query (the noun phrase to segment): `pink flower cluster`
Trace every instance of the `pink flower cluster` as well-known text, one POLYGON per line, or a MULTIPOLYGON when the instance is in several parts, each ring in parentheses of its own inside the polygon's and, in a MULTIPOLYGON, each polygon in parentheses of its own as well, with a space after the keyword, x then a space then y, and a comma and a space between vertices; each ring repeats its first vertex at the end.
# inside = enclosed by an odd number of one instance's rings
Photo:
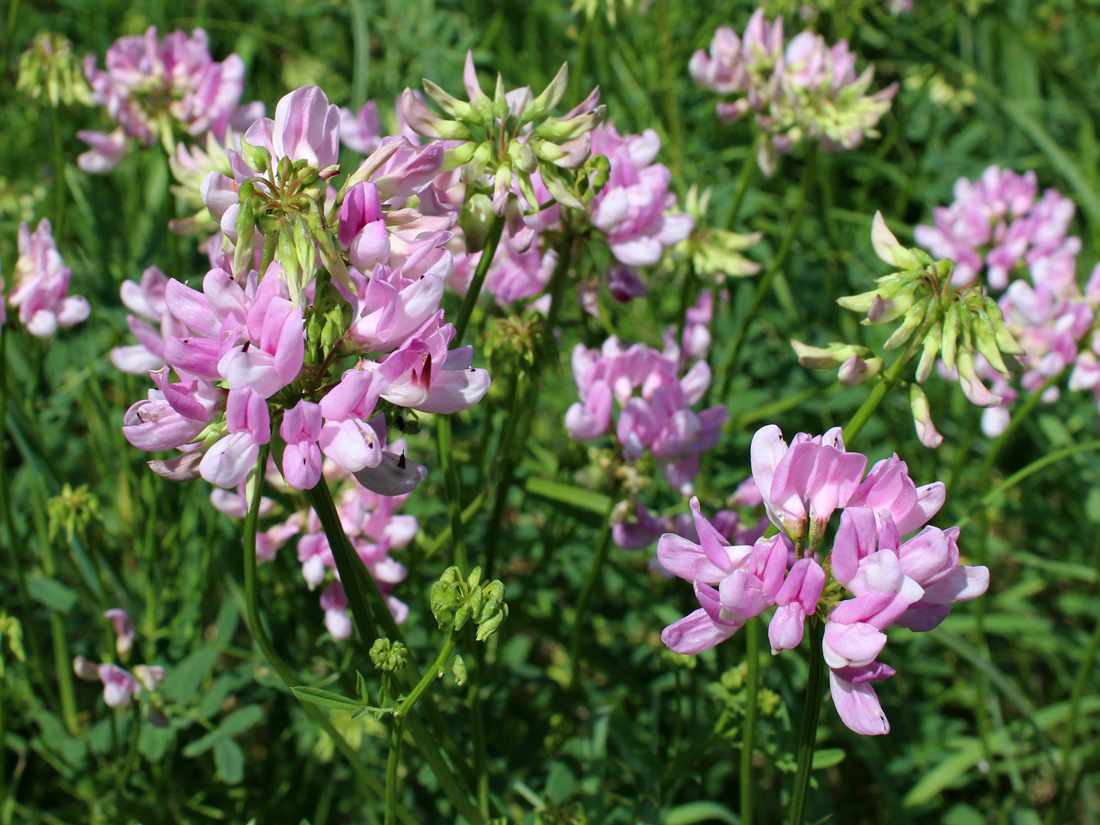
POLYGON ((933 208, 934 226, 916 226, 915 239, 934 256, 951 259, 955 264, 953 282, 959 285, 982 279, 994 290, 1004 290, 1013 276, 1038 270, 1042 280, 1049 280, 1056 289, 1075 279, 1074 260, 1081 248, 1080 239, 1066 236, 1075 211, 1074 203, 1053 189, 1047 189, 1038 200, 1038 181, 1033 171, 1020 174, 990 165, 975 182, 961 177, 954 185, 955 201, 950 206, 933 208))
MULTIPOLYGON (((277 258, 264 270, 234 271, 232 256, 224 251, 204 279, 201 292, 171 279, 164 286, 161 312, 158 277, 150 275, 144 287, 130 287, 133 309, 155 319, 160 312, 163 347, 158 353, 157 330, 139 326, 147 353, 130 353, 135 359, 161 357, 166 365, 152 375, 157 388, 127 411, 123 432, 134 446, 151 451, 182 449, 184 456, 152 465, 162 474, 181 479, 198 475, 219 486, 233 489, 246 477, 275 431, 286 444, 281 471, 292 488, 309 489, 320 479, 324 454, 366 486, 388 495, 410 491, 427 474, 424 467, 386 449, 385 417, 374 413, 380 400, 425 412, 444 413, 467 409, 482 398, 490 385, 486 370, 472 369, 472 347, 448 349, 455 332, 439 308, 444 279, 452 267, 451 253, 444 248, 450 219, 428 218, 410 209, 382 210, 385 199, 410 196, 429 183, 442 159, 438 145, 418 149, 402 141, 391 142, 365 163, 371 177, 351 187, 341 207, 337 242, 349 250, 348 286, 337 286, 350 308, 350 325, 341 338, 344 351, 384 357, 379 360, 364 357, 344 371, 341 358, 329 357, 321 365, 306 361, 307 342, 312 353, 321 342, 306 340, 305 309, 315 296, 312 268, 290 282, 277 258), (169 365, 180 380, 171 382, 169 365)), ((338 147, 338 111, 317 87, 304 87, 279 101, 275 121, 260 120, 248 131, 249 142, 270 152, 275 165, 283 157, 306 162, 317 171, 333 175, 338 147)), ((238 152, 229 150, 235 180, 211 172, 203 186, 204 198, 230 240, 236 240, 237 187, 255 175, 238 152)))
POLYGON ((221 142, 230 128, 241 131, 263 113, 263 104, 256 102, 243 107, 239 105, 244 83, 244 62, 234 53, 219 63, 211 58, 206 31, 196 28, 189 37, 179 29, 159 41, 156 28, 152 25, 144 35, 119 38, 107 51, 104 70, 97 69, 95 55, 85 58, 85 73, 92 88, 94 102, 105 107, 119 128, 110 135, 92 131, 79 131, 78 136, 92 147, 78 158, 79 167, 90 173, 104 173, 115 167, 125 154, 128 138, 134 138, 151 147, 160 138, 171 152, 176 143, 171 131, 177 123, 193 138, 211 132, 221 142))
POLYGON ((592 153, 606 156, 611 164, 608 182, 590 203, 590 217, 592 224, 606 236, 609 247, 617 260, 630 267, 654 265, 659 262, 668 248, 687 239, 695 223, 689 214, 672 211, 677 197, 669 191, 671 173, 667 167, 654 161, 662 146, 655 130, 647 129, 640 135, 621 136, 611 124, 602 124, 591 132, 592 153))
MULTIPOLYGON (((52 225, 44 218, 33 234, 25 223, 20 225, 18 240, 19 256, 16 263, 12 289, 7 299, 12 308, 18 309, 18 318, 28 332, 37 337, 46 338, 53 336, 59 328, 71 326, 86 319, 91 311, 86 297, 68 295, 72 271, 64 264, 52 234, 52 225)), ((7 319, 2 304, 3 283, 0 279, 0 325, 7 319)))
MULTIPOLYGON (((1100 269, 1095 270, 1083 294, 1076 280, 1076 258, 1081 248, 1080 239, 1067 234, 1076 208, 1072 201, 1050 188, 1039 197, 1035 173, 1020 174, 991 165, 976 182, 961 178, 955 183, 955 203, 933 209, 934 226, 917 226, 916 239, 934 255, 951 258, 956 264, 953 282, 958 285, 981 280, 1002 294, 998 300, 1008 329, 1026 351, 1019 359, 1024 368, 1018 384, 1028 392, 1036 392, 1048 380, 1075 364, 1070 389, 1096 389, 1100 384, 1094 353, 1081 350, 1081 343, 1092 328, 1100 299, 1100 269)), ((995 437, 1006 430, 1019 391, 980 356, 975 359, 977 376, 989 380, 993 404, 983 411, 982 428, 987 437, 995 437)), ((1053 404, 1061 396, 1057 385, 1045 390, 1042 401, 1053 404)))
POLYGON ((942 482, 917 488, 897 456, 878 462, 865 477, 866 457, 846 451, 838 428, 816 437, 798 433, 788 447, 774 424, 757 431, 750 448, 753 478, 778 534, 747 545, 731 545, 714 524, 703 516, 696 498, 691 503, 698 541, 667 533, 658 544, 658 559, 667 570, 692 582, 701 608, 666 628, 661 639, 675 652, 694 654, 719 644, 768 607, 776 608, 768 630, 773 653, 800 645, 806 620, 825 622, 822 654, 829 668, 832 698, 843 723, 859 734, 885 734, 890 727, 871 683, 894 676, 895 670, 877 660, 888 640, 883 630, 894 624, 919 632, 939 626, 956 602, 973 599, 987 591, 989 576, 987 568, 959 566, 958 528, 943 530, 926 525, 945 499, 942 482), (829 552, 818 551, 829 521, 841 509, 839 528, 829 552), (840 599, 841 586, 852 598, 840 599))
POLYGON ((798 34, 785 45, 782 17, 769 23, 761 7, 752 15, 742 38, 727 26, 717 29, 708 52, 697 50, 688 67, 695 82, 720 94, 744 94, 738 101, 717 103, 718 118, 731 123, 751 111, 761 135, 757 163, 769 176, 775 169, 777 153, 786 153, 803 140, 819 141, 825 149, 835 150, 856 148, 888 109, 897 88, 896 83, 871 96, 865 94, 873 78, 873 65, 857 76, 855 69, 856 57, 843 39, 830 48, 821 36, 808 31, 798 34))
MULTIPOLYGON (((389 556, 389 551, 404 547, 417 535, 418 523, 414 516, 394 513, 407 501, 408 495, 384 496, 365 488, 341 471, 337 464, 326 464, 325 476, 331 481, 347 480, 336 493, 336 508, 343 528, 357 554, 381 590, 396 621, 404 622, 408 615, 408 606, 390 594, 396 586, 407 577, 406 568, 389 556)), ((284 522, 258 535, 257 551, 260 561, 272 561, 278 548, 296 535, 298 559, 302 566, 302 575, 311 590, 323 586, 320 598, 327 629, 335 639, 341 640, 351 636, 352 624, 348 611, 348 603, 329 544, 316 513, 312 509, 296 513, 284 522)))
POLYGON ((691 482, 699 470, 699 454, 716 446, 728 414, 723 404, 696 413, 689 408, 702 399, 711 381, 710 369, 704 360, 697 361, 681 377, 679 354, 662 353, 640 343, 624 349, 617 336, 611 336, 598 351, 577 344, 572 355, 573 374, 580 398, 566 413, 565 425, 570 437, 579 440, 590 440, 608 433, 611 428, 615 401, 620 406, 615 432, 625 460, 634 463, 648 451, 658 462, 662 472, 673 487, 686 495, 692 491, 691 482))

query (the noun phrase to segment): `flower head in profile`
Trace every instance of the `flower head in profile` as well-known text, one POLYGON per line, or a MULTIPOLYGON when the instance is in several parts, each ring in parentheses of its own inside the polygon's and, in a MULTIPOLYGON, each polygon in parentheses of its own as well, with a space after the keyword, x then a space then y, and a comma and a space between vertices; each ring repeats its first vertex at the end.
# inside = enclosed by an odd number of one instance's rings
POLYGON ((667 532, 657 545, 660 564, 676 576, 692 581, 700 608, 664 629, 662 640, 676 653, 696 654, 729 638, 750 619, 774 607, 768 635, 773 653, 800 645, 807 621, 824 624, 821 654, 829 668, 833 701, 844 724, 857 733, 884 734, 891 728, 871 683, 894 676, 894 668, 878 661, 888 639, 883 631, 894 624, 919 632, 938 627, 956 602, 973 599, 987 591, 989 576, 987 568, 960 566, 957 527, 944 530, 926 525, 944 503, 944 487, 939 482, 918 488, 897 456, 879 462, 865 475, 866 457, 846 451, 838 429, 819 436, 799 433, 788 444, 773 424, 756 432, 751 449, 753 479, 778 535, 735 546, 702 512, 697 499, 692 499, 693 537, 667 532), (826 526, 839 511, 839 523, 830 547, 825 545, 826 526))
POLYGON ((762 7, 753 14, 742 37, 726 26, 717 29, 708 52, 699 49, 691 59, 689 69, 695 82, 720 94, 738 96, 735 101, 717 103, 718 118, 731 123, 752 111, 759 139, 757 160, 760 167, 768 176, 775 170, 778 154, 790 152, 799 143, 813 140, 829 151, 856 148, 866 136, 875 135, 874 127, 889 108, 897 87, 895 83, 876 93, 867 94, 874 77, 873 65, 857 75, 856 57, 843 39, 831 47, 820 35, 805 30, 785 43, 782 16, 770 23, 762 7))

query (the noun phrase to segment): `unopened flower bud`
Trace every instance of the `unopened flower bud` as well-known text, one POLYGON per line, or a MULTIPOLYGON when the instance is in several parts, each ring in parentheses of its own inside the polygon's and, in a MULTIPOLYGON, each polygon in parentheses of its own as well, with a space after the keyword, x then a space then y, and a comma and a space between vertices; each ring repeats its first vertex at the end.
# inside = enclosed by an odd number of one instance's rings
POLYGON ((462 687, 466 683, 467 677, 467 669, 464 661, 461 655, 456 655, 452 665, 452 672, 457 686, 462 687))
POLYGON ((473 106, 452 96, 432 81, 424 78, 423 85, 426 94, 449 116, 458 120, 475 120, 477 113, 473 106))
POLYGON ((526 143, 513 139, 508 145, 508 153, 515 168, 530 175, 538 170, 538 159, 531 147, 526 143))
POLYGON ((956 363, 958 370, 960 384, 967 398, 975 405, 981 407, 993 407, 998 405, 1003 401, 1001 397, 990 392, 976 375, 972 352, 966 349, 960 349, 956 356, 956 363))
POLYGON ((885 343, 883 348, 888 351, 899 347, 905 344, 916 330, 920 327, 931 308, 931 301, 924 300, 915 304, 906 312, 902 325, 898 327, 885 343))
POLYGON ((916 372, 916 382, 921 383, 927 380, 930 375, 941 346, 943 331, 943 326, 942 322, 937 321, 925 337, 921 355, 916 372))
POLYGON ((369 652, 369 656, 377 669, 391 673, 400 670, 407 664, 408 648, 401 642, 392 642, 388 639, 380 638, 375 640, 369 652))
POLYGON ((269 151, 262 146, 256 146, 250 143, 242 137, 240 142, 241 148, 241 154, 248 166, 253 170, 259 174, 266 174, 270 168, 271 162, 271 156, 269 151))
POLYGON ((957 304, 953 302, 946 311, 943 323, 943 331, 941 343, 942 359, 947 370, 954 370, 957 348, 957 340, 961 325, 960 313, 957 304))
POLYGON ((808 369, 819 371, 826 371, 837 368, 855 355, 857 347, 835 342, 830 344, 825 348, 820 348, 807 345, 793 338, 791 344, 798 358, 800 365, 808 369))
POLYGON ((879 259, 904 271, 917 269, 921 267, 921 261, 914 252, 902 246, 888 228, 880 211, 876 211, 872 224, 871 238, 874 251, 879 259))
POLYGON ((931 449, 938 448, 942 443, 943 437, 936 429, 932 420, 928 400, 922 388, 916 384, 912 384, 910 390, 911 411, 913 416, 914 423, 918 437, 923 445, 931 449))
POLYGON ((504 585, 500 580, 495 580, 482 587, 484 598, 480 612, 477 618, 478 623, 484 623, 494 615, 501 607, 504 601, 505 589, 504 585))
POLYGON ((521 123, 529 123, 543 116, 554 108, 564 95, 568 85, 568 63, 563 63, 557 74, 548 85, 525 109, 521 119, 521 123))
POLYGON ((841 384, 851 387, 856 386, 864 381, 873 377, 882 370, 884 363, 881 358, 874 357, 865 359, 858 354, 854 354, 841 365, 838 372, 838 379, 841 384))
POLYGON ((479 625, 476 635, 476 641, 484 641, 490 637, 499 627, 508 614, 508 606, 504 604, 493 615, 479 625))
POLYGON ((1011 373, 1003 361, 997 342, 994 326, 989 317, 981 311, 973 311, 971 327, 977 351, 984 357, 990 366, 1006 378, 1010 377, 1011 373))
POLYGON ((102 615, 111 622, 116 632, 116 653, 124 660, 129 656, 135 634, 135 629, 132 619, 126 611, 119 608, 111 608, 102 615))

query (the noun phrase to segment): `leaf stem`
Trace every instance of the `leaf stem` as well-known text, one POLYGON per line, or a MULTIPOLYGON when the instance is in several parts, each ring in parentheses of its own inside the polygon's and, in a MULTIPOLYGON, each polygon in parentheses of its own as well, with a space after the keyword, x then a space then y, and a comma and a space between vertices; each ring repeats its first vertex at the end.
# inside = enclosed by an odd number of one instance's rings
POLYGON ((489 228, 485 246, 465 296, 455 323, 455 333, 452 348, 461 346, 465 332, 481 292, 486 275, 497 250, 505 224, 504 216, 494 216, 489 228))

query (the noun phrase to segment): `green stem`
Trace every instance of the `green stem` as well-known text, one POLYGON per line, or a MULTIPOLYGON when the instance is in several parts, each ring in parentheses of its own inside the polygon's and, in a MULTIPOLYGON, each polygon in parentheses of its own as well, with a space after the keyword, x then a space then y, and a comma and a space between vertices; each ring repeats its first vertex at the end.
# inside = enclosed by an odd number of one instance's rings
POLYGON ((581 593, 578 598, 570 646, 571 656, 571 665, 570 688, 574 688, 577 684, 580 664, 580 640, 584 625, 585 615, 589 604, 600 582, 602 570, 608 556, 611 542, 612 528, 609 511, 605 516, 605 520, 594 558, 581 593))
POLYGON ((896 386, 913 350, 911 348, 893 363, 891 367, 883 377, 875 383, 870 393, 843 431, 843 437, 845 445, 849 445, 855 439, 887 394, 896 386))
POLYGON ((737 182, 732 204, 726 222, 727 229, 733 230, 740 213, 744 198, 752 180, 755 176, 755 172, 758 167, 756 159, 757 150, 760 140, 759 135, 753 142, 749 149, 749 153, 742 166, 737 182))
MULTIPOLYGON (((244 550, 244 576, 246 612, 252 635, 266 660, 287 688, 303 684, 278 654, 263 624, 259 606, 256 570, 257 566, 255 545, 261 499, 263 490, 263 470, 266 465, 268 448, 264 446, 259 456, 253 478, 254 487, 253 500, 245 519, 243 540, 244 550)), ((360 758, 356 749, 352 747, 321 710, 311 703, 300 701, 303 711, 328 734, 337 749, 345 756, 368 796, 378 800, 384 798, 385 789, 360 758)), ((416 825, 416 820, 403 808, 397 812, 404 825, 416 825)))
POLYGON ((462 513, 461 490, 457 467, 454 460, 451 421, 450 415, 441 415, 436 418, 436 430, 441 469, 443 471, 446 495, 451 528, 451 541, 454 553, 454 563, 465 577, 468 571, 468 562, 462 513))
POLYGON ((488 270, 494 257, 500 241, 505 224, 505 219, 501 216, 494 216, 489 228, 485 246, 455 322, 455 334, 452 348, 461 346, 465 332, 479 297, 488 270))
POLYGON ((746 657, 747 663, 745 713, 740 764, 741 825, 752 825, 754 814, 754 800, 755 784, 752 777, 759 687, 759 662, 760 646, 758 620, 752 617, 741 630, 746 639, 746 657))
POLYGON ((131 702, 131 719, 129 743, 123 767, 116 780, 116 787, 119 793, 123 791, 135 764, 137 756, 142 724, 142 716, 140 703, 136 700, 131 702))
MULTIPOLYGON (((72 666, 67 640, 65 622, 60 614, 51 611, 50 616, 51 633, 54 650, 54 663, 60 698, 61 713, 66 729, 75 737, 79 731, 72 666)), ((33 484, 34 498, 33 519, 42 556, 42 569, 45 576, 51 578, 56 576, 56 568, 52 545, 49 535, 45 494, 40 485, 40 478, 33 484)))
POLYGON ((403 721, 396 718, 392 722, 390 749, 387 759, 385 793, 384 825, 395 825, 399 790, 399 779, 398 774, 400 763, 400 754, 404 725, 403 721))
POLYGON ((65 187, 64 170, 65 166, 63 142, 59 113, 57 107, 51 106, 54 160, 55 190, 54 217, 53 225, 55 238, 60 241, 63 235, 65 220, 65 187))
POLYGON ((802 825, 806 821, 808 797, 818 720, 824 692, 825 662, 821 654, 824 626, 824 622, 815 616, 810 618, 810 656, 805 705, 802 721, 797 756, 797 767, 790 807, 790 825, 802 825))
POLYGON ((750 305, 739 326, 728 355, 721 369, 721 376, 719 401, 723 401, 727 397, 742 346, 746 338, 748 328, 754 319, 781 268, 785 262, 800 228, 808 199, 813 177, 818 144, 814 143, 808 149, 803 169, 798 204, 779 249, 758 283, 750 305))

